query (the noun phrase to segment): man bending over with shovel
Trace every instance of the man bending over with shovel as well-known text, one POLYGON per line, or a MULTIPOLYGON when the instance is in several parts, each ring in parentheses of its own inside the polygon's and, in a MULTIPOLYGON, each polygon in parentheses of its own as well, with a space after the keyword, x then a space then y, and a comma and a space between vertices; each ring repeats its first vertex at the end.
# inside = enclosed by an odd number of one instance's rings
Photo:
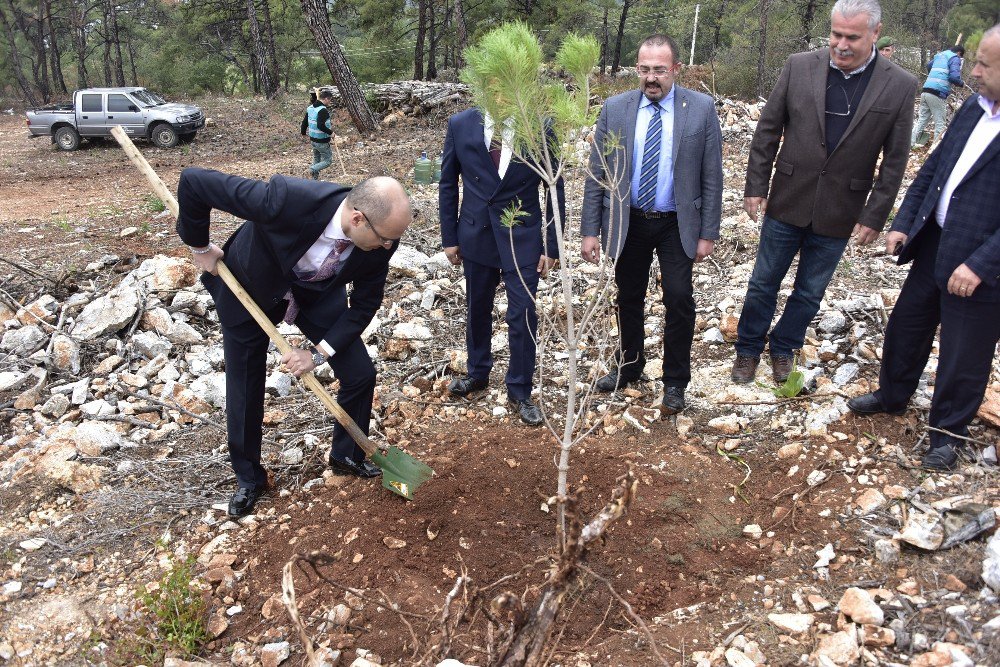
MULTIPOLYGON (((217 262, 224 258, 231 272, 272 322, 292 322, 313 342, 313 348, 289 351, 280 360, 296 378, 328 361, 340 384, 338 403, 367 435, 377 373, 360 336, 382 303, 390 258, 413 217, 409 200, 401 185, 393 177, 372 177, 353 187, 275 175, 267 183, 198 168, 183 170, 178 187, 178 235, 192 250, 194 263, 206 272, 201 279, 214 299, 222 330, 226 370, 226 401, 228 449, 239 487, 228 505, 230 517, 249 515, 268 487, 268 477, 260 462, 268 337, 218 275, 217 262), (211 209, 226 211, 246 221, 220 248, 210 241, 211 209), (349 304, 346 285, 353 285, 349 304)), ((347 431, 339 423, 335 426, 329 462, 335 472, 366 478, 380 476, 381 469, 368 460, 347 431)))

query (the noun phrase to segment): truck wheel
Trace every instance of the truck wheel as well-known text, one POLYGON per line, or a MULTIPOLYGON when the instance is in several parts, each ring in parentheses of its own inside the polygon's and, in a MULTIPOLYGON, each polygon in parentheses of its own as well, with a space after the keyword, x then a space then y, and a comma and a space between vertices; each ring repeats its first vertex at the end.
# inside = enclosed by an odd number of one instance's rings
POLYGON ((164 123, 156 126, 153 130, 151 136, 151 140, 157 147, 164 148, 171 148, 177 145, 179 138, 177 133, 172 126, 164 123))
POLYGON ((58 129, 55 134, 55 142, 62 151, 72 151, 78 149, 80 142, 80 136, 76 130, 71 127, 65 126, 58 129))

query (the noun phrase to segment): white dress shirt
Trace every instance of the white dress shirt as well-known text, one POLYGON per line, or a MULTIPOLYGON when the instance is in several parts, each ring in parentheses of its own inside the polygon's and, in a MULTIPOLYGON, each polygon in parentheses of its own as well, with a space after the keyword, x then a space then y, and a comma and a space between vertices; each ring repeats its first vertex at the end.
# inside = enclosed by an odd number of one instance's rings
MULTIPOLYGON (((498 171, 501 179, 504 177, 510 163, 512 156, 513 134, 513 119, 509 118, 504 122, 501 137, 501 149, 500 162, 498 171)), ((487 151, 489 151, 492 142, 494 130, 494 122, 489 114, 484 113, 484 138, 487 151)))
POLYGON ((949 204, 954 192, 986 149, 1000 134, 1000 109, 995 114, 992 110, 994 103, 980 95, 978 102, 983 109, 984 113, 970 135, 957 161, 942 190, 936 209, 936 219, 939 226, 944 227, 949 204))

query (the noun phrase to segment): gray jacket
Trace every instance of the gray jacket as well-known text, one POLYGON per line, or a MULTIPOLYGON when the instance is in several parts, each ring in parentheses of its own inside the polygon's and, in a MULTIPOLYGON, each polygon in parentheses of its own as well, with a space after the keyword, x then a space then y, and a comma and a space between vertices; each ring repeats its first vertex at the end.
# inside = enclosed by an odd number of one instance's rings
MULTIPOLYGON (((674 191, 681 240, 685 253, 691 258, 695 257, 698 239, 714 240, 719 238, 723 182, 720 126, 712 97, 676 85, 672 147, 674 191)), ((598 119, 585 187, 581 221, 581 235, 601 236, 603 251, 614 259, 619 256, 628 230, 633 147, 637 113, 642 93, 638 89, 609 98, 604 104, 598 119), (606 165, 602 165, 601 157, 607 150, 606 165), (606 187, 613 182, 614 197, 606 187)))

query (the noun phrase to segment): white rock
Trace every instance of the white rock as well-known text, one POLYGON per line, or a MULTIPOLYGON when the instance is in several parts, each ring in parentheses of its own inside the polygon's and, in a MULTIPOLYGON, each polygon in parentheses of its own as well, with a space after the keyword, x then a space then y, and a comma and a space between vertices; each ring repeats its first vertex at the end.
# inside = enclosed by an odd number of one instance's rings
POLYGON ((832 310, 825 313, 818 324, 818 329, 824 333, 833 334, 843 333, 848 327, 848 321, 846 316, 838 310, 832 310))
POLYGON ((433 337, 431 330, 426 326, 414 320, 414 321, 396 324, 393 328, 392 337, 407 340, 431 340, 433 337))
POLYGON ((720 344, 725 342, 725 340, 722 331, 717 327, 712 327, 703 332, 701 337, 704 342, 712 344, 720 344))
POLYGON ((17 371, 5 371, 0 373, 0 392, 6 391, 18 388, 28 381, 33 376, 29 373, 24 373, 17 371))
POLYGON ((763 533, 762 529, 759 525, 755 524, 752 524, 744 526, 742 533, 752 539, 760 539, 763 533))
POLYGON ((886 498, 882 493, 875 489, 868 489, 856 499, 855 503, 862 514, 868 514, 881 507, 886 503, 886 498))
POLYGON ((76 374, 80 372, 81 366, 80 348, 77 342, 67 335, 61 333, 57 333, 53 335, 51 343, 51 357, 52 363, 55 368, 76 374))
POLYGON ((768 615, 768 619, 774 626, 783 631, 794 634, 799 634, 807 632, 814 622, 815 618, 812 614, 790 613, 772 613, 768 615))
POLYGON ((86 306, 76 319, 71 333, 76 340, 87 341, 96 339, 107 333, 118 331, 130 322, 138 310, 139 304, 139 294, 135 281, 126 279, 106 295, 96 299, 86 306))
POLYGON ((127 345, 138 354, 147 358, 151 359, 160 355, 168 355, 173 348, 172 342, 152 331, 141 331, 134 334, 127 345))
POLYGON ((53 436, 65 434, 73 441, 78 449, 83 452, 92 452, 96 455, 103 455, 119 449, 125 445, 126 441, 118 432, 101 422, 95 421, 85 421, 76 426, 68 424, 62 426, 53 436))
POLYGON ((844 386, 846 385, 856 378, 860 371, 859 364, 852 362, 841 364, 834 373, 833 382, 836 386, 844 386))
POLYGON ((982 577, 984 582, 995 592, 1000 593, 1000 532, 995 532, 988 542, 985 551, 985 557, 983 563, 983 570, 982 577))
POLYGON ((97 399, 81 404, 80 409, 83 414, 89 416, 107 416, 115 414, 116 408, 103 399, 97 399))
POLYGON ((61 417, 69 409, 70 401, 68 397, 62 394, 54 394, 39 408, 42 414, 55 418, 61 417))
POLYGON ((19 547, 26 551, 32 552, 41 549, 48 541, 44 538, 36 537, 20 542, 19 547))
POLYGON ((855 630, 843 631, 821 637, 813 656, 818 665, 830 664, 837 665, 850 665, 855 663, 860 656, 860 648, 857 642, 855 630), (828 660, 825 664, 822 660, 828 660))
POLYGON ((298 447, 292 447, 282 452, 281 457, 282 463, 288 465, 296 465, 302 462, 304 455, 303 450, 298 447))
POLYGON ((829 543, 820 550, 816 552, 818 559, 813 567, 816 568, 828 567, 830 563, 835 556, 834 548, 833 548, 832 543, 829 543))
POLYGON ((261 662, 264 667, 275 667, 285 661, 290 655, 290 644, 286 641, 266 644, 261 648, 261 662))
POLYGON ((268 376, 265 385, 266 390, 272 391, 281 397, 288 396, 291 391, 293 376, 279 371, 275 371, 268 376))
POLYGON ((925 550, 936 550, 944 540, 944 530, 940 515, 911 510, 900 532, 893 535, 893 539, 901 540, 925 550))
POLYGON ((884 612, 872 598, 866 590, 852 586, 846 590, 839 603, 838 607, 842 613, 856 623, 861 624, 870 624, 881 626, 884 621, 884 612))
POLYGON ((44 344, 46 340, 46 336, 39 327, 32 325, 28 325, 20 328, 7 331, 0 340, 0 349, 7 351, 16 356, 26 357, 41 348, 44 344))
POLYGON ((417 277, 424 271, 426 266, 430 260, 430 257, 412 247, 400 244, 397 249, 390 259, 389 266, 406 276, 417 277))
POLYGON ((218 408, 225 408, 226 402, 226 385, 224 372, 216 372, 196 378, 190 385, 190 389, 195 395, 218 408))
POLYGON ((725 655, 728 667, 756 667, 754 661, 737 648, 730 648, 726 650, 725 655))
POLYGON ((875 548, 876 558, 881 562, 887 564, 898 562, 900 555, 900 545, 897 540, 889 539, 880 539, 875 542, 875 548))
POLYGON ((161 255, 157 255, 142 262, 139 267, 129 274, 129 278, 136 281, 141 281, 149 289, 154 291, 182 289, 194 285, 197 280, 199 273, 198 269, 186 259, 161 255))
POLYGON ((710 419, 708 426, 722 433, 734 435, 740 433, 746 424, 746 419, 742 418, 735 414, 731 414, 710 419))
POLYGON ((6 582, 3 586, 3 594, 8 595, 12 595, 17 593, 21 591, 22 587, 22 582, 14 580, 14 581, 6 582))
POLYGON ((497 418, 505 416, 508 414, 508 409, 504 406, 497 405, 493 407, 492 411, 492 415, 497 418))

